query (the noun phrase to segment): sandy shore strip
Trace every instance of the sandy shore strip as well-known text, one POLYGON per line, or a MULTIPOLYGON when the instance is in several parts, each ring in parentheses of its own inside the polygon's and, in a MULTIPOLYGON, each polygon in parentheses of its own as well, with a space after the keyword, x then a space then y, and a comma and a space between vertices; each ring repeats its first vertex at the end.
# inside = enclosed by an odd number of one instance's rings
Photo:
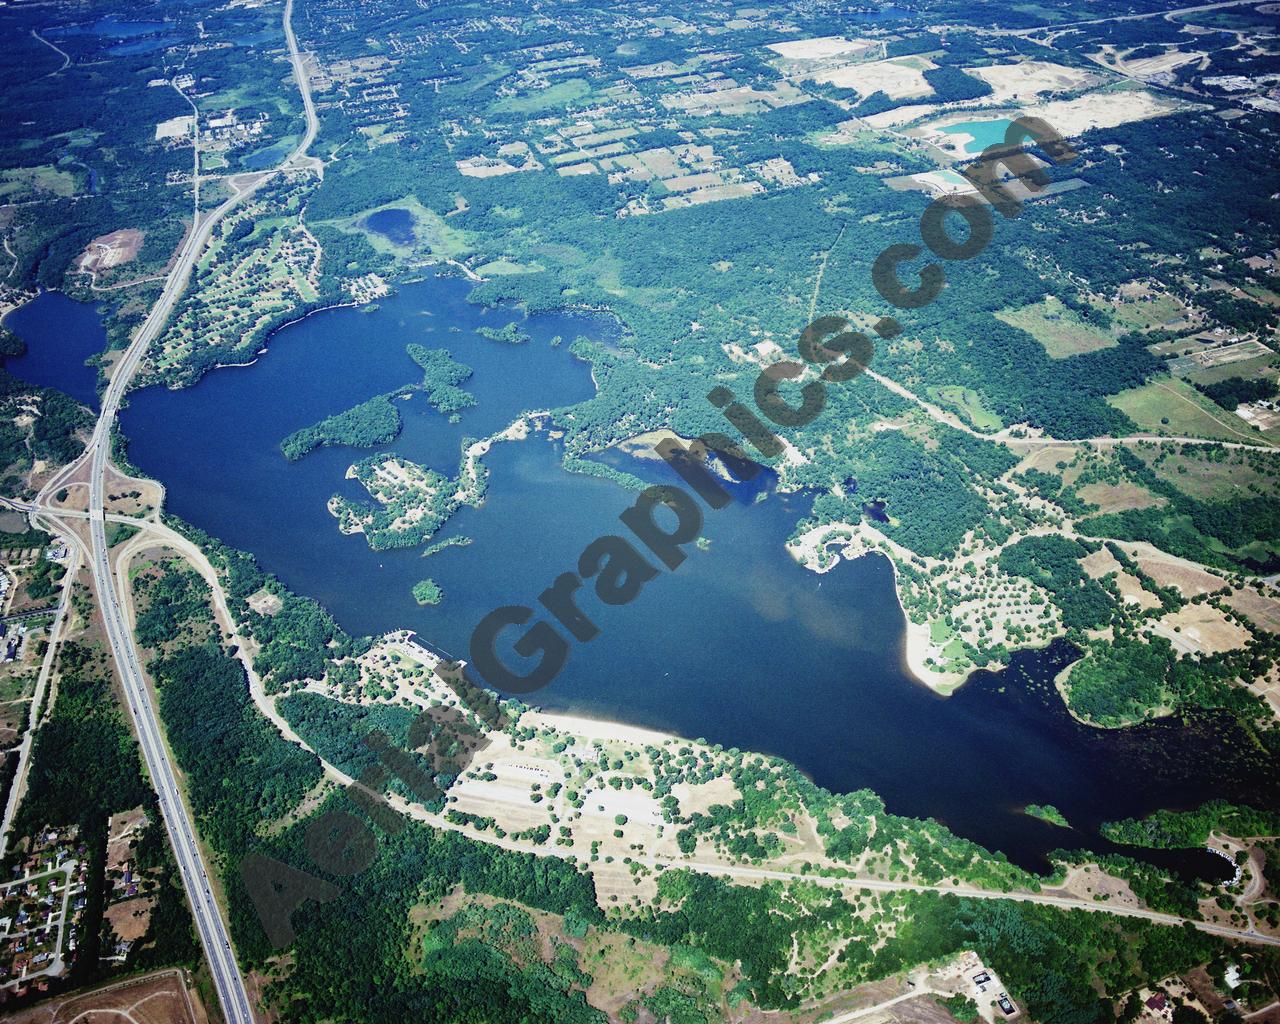
POLYGON ((930 624, 914 622, 902 601, 897 570, 897 557, 907 558, 907 553, 878 530, 866 524, 832 523, 813 528, 787 544, 787 551, 806 568, 820 574, 830 571, 843 559, 855 559, 874 552, 887 556, 894 568, 894 591, 905 621, 905 661, 910 672, 918 681, 942 695, 949 695, 967 679, 972 670, 941 670, 925 661, 929 658, 939 661, 945 658, 942 646, 932 642, 930 624))
POLYGON ((646 746, 660 747, 671 741, 689 742, 685 738, 677 735, 611 721, 594 719, 566 713, 531 710, 525 712, 520 721, 521 727, 550 728, 590 740, 621 742, 641 747, 646 746))

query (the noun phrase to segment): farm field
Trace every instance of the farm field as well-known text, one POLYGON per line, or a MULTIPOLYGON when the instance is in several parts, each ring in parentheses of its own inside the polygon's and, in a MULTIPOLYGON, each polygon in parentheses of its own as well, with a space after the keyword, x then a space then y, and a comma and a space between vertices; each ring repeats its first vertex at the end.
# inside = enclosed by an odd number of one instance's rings
POLYGON ((1170 378, 1158 379, 1108 399, 1109 404, 1128 415, 1141 431, 1172 436, 1187 436, 1256 443, 1264 439, 1260 433, 1252 430, 1239 418, 1226 412, 1181 380, 1170 378))

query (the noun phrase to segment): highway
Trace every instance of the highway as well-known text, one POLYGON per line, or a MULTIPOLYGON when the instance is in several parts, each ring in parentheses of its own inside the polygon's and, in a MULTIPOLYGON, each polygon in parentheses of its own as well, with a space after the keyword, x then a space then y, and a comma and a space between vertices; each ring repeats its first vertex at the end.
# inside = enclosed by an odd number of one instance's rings
MULTIPOLYGON (((175 771, 162 737, 157 710, 147 686, 110 565, 105 528, 105 480, 110 461, 113 428, 122 400, 151 343, 161 334, 214 228, 227 213, 279 173, 296 168, 319 171, 318 162, 305 155, 319 128, 301 56, 291 24, 294 0, 287 0, 283 16, 283 28, 293 71, 303 102, 306 130, 297 148, 277 170, 231 184, 234 194, 203 217, 195 200, 192 224, 160 296, 115 368, 101 400, 101 411, 85 454, 46 485, 38 500, 41 512, 53 518, 61 511, 51 507, 51 496, 89 460, 90 499, 88 506, 90 537, 88 560, 111 651, 119 671, 150 779, 156 790, 163 820, 187 894, 225 1020, 230 1024, 254 1024, 253 1008, 230 942, 229 933, 214 898, 189 811, 180 797, 175 771)), ((72 532, 78 548, 83 541, 72 532)))

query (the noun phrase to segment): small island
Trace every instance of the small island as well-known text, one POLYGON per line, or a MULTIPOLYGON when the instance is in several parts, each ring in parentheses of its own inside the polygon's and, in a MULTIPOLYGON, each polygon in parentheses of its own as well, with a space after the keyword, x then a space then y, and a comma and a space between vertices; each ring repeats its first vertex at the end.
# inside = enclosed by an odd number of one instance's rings
POLYGON ((1065 816, 1053 805, 1028 804, 1024 809, 1025 813, 1059 827, 1067 828, 1071 827, 1065 816))
POLYGON ((479 334, 487 339, 508 344, 524 344, 530 340, 530 336, 518 328, 515 322, 507 323, 503 328, 493 328, 486 326, 481 326, 476 329, 479 334))
POLYGON ((428 349, 420 344, 408 344, 405 350, 423 372, 423 380, 390 393, 376 396, 349 409, 294 432, 282 441, 280 447, 286 459, 296 461, 318 447, 340 445, 361 448, 370 448, 393 441, 401 431, 402 421, 393 399, 406 399, 416 393, 422 393, 433 407, 456 423, 459 412, 476 404, 475 397, 460 387, 472 374, 472 368, 454 360, 446 349, 428 349))
POLYGON ((434 580, 427 578, 415 584, 412 590, 414 598, 420 606, 435 605, 441 602, 444 592, 434 580))
POLYGON ((401 428, 401 420, 398 411, 387 396, 380 395, 293 433, 282 441, 280 447, 286 459, 296 461, 318 447, 337 445, 366 448, 394 440, 401 428))
POLYGON ((409 344, 406 349, 410 357, 423 370, 423 379, 421 383, 405 390, 405 392, 420 391, 424 393, 429 403, 441 413, 447 415, 455 414, 476 404, 476 398, 458 386, 471 377, 473 371, 470 367, 453 359, 449 351, 444 349, 430 349, 418 344, 409 344))

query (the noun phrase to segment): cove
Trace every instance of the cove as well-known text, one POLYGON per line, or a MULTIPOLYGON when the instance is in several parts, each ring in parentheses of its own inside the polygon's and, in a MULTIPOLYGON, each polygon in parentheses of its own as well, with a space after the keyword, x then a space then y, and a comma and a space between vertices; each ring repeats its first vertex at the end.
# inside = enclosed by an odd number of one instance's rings
MULTIPOLYGON (((630 606, 583 605, 602 630, 593 642, 575 647, 564 673, 533 699, 545 707, 631 722, 788 759, 832 791, 872 788, 894 813, 931 818, 1031 869, 1041 869, 1055 847, 1117 850, 1096 834, 1101 821, 1196 805, 1215 797, 1276 807, 1278 773, 1232 719, 1209 713, 1121 730, 1097 730, 1073 721, 1053 687, 1053 678, 1077 653, 1065 643, 1017 654, 1003 673, 979 672, 952 698, 942 699, 912 679, 905 669, 903 620, 887 559, 870 555, 818 577, 796 564, 782 547, 795 521, 809 511, 811 495, 774 493, 765 473, 723 510, 705 513, 706 551, 692 546, 685 564, 655 579, 630 606), (1027 803, 1055 804, 1073 824, 1069 832, 1021 813, 1027 803)), ((500 327, 518 314, 469 305, 465 282, 441 278, 403 287, 373 312, 326 310, 278 332, 257 365, 215 371, 187 391, 148 390, 133 394, 121 420, 134 464, 167 484, 168 510, 255 556, 290 587, 320 601, 354 634, 408 627, 451 654, 466 654, 471 629, 498 604, 533 604, 542 587, 594 537, 619 530, 618 515, 635 497, 609 480, 564 472, 559 446, 545 434, 495 446, 485 459, 491 478, 483 507, 461 509, 435 539, 464 535, 473 542, 422 558, 421 548, 373 552, 360 536, 342 536, 325 506, 330 494, 366 495, 344 472, 366 452, 331 448, 288 464, 277 447, 287 433, 417 377, 403 349, 407 341, 445 348, 476 371, 466 386, 479 401, 453 425, 416 397, 402 407, 404 431, 388 450, 453 474, 462 437, 485 437, 525 410, 568 405, 594 393, 587 369, 566 351, 577 333, 612 340, 608 321, 571 314, 541 314, 520 323, 532 341, 510 346, 479 337, 476 326, 500 327), (429 576, 443 588, 443 603, 422 609, 411 598, 412 583, 429 576)), ((1185 872, 1220 878, 1224 863, 1202 850, 1142 854, 1185 872)), ((610 454, 605 460, 653 481, 678 482, 664 464, 610 454)))

